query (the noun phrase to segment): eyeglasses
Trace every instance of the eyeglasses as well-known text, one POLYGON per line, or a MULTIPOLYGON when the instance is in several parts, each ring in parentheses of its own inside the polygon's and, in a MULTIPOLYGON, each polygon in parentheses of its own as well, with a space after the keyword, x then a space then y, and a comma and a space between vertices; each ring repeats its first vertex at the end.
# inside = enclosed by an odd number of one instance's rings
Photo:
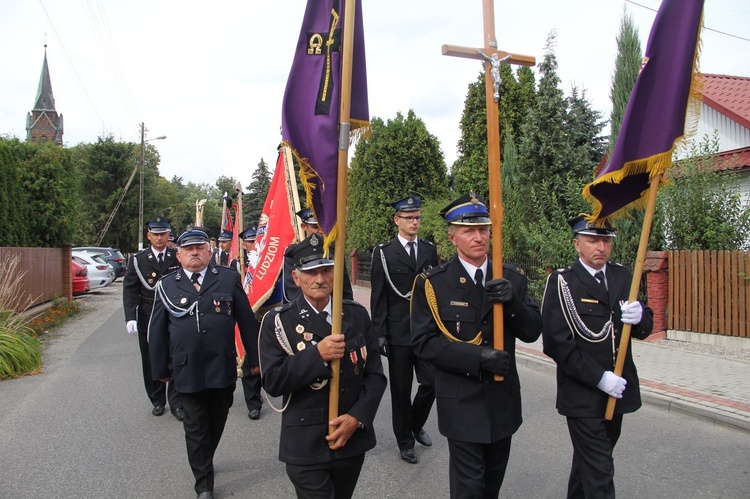
POLYGON ((411 223, 415 221, 420 221, 422 217, 420 216, 399 216, 399 218, 400 218, 407 221, 409 223, 411 223))

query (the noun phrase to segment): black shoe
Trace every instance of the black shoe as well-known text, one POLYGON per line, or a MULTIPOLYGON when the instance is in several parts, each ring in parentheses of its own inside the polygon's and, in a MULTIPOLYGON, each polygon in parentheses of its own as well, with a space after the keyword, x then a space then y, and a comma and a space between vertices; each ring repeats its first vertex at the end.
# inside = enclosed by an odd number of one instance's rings
POLYGON ((413 448, 409 449, 402 449, 400 452, 401 459, 407 463, 414 464, 418 462, 417 456, 413 448))
POLYGON ((260 416, 260 410, 258 409, 251 409, 248 413, 248 417, 252 420, 258 420, 260 416))
POLYGON ((213 492, 211 491, 205 491, 200 493, 199 493, 197 497, 199 499, 213 499, 213 492))
POLYGON ((160 416, 164 414, 164 406, 161 404, 156 404, 153 408, 151 413, 155 416, 160 416))
POLYGON ((422 429, 418 431, 412 433, 416 441, 422 445, 428 447, 432 446, 432 442, 428 434, 422 429))
POLYGON ((180 408, 178 408, 171 411, 171 412, 174 416, 174 417, 180 421, 183 421, 185 414, 184 409, 180 408))

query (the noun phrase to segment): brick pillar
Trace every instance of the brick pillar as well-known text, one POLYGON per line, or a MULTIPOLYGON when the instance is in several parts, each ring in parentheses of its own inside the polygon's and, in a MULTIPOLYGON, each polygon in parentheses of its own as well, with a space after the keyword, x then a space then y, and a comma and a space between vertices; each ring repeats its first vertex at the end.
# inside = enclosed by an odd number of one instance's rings
POLYGON ((669 291, 669 279, 668 270, 669 264, 667 251, 648 251, 644 263, 643 269, 647 274, 648 305, 652 308, 654 315, 653 333, 649 336, 648 340, 662 339, 666 338, 667 322, 667 314, 669 291))
POLYGON ((358 256, 358 252, 356 248, 351 251, 350 255, 351 273, 350 279, 352 284, 358 284, 359 278, 358 256))

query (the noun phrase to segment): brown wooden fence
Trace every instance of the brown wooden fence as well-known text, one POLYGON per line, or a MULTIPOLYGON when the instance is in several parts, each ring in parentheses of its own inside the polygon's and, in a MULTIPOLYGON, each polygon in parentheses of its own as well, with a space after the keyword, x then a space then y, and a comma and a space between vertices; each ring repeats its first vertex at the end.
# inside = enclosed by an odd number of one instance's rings
POLYGON ((669 251, 669 308, 668 327, 673 330, 690 331, 742 337, 750 337, 750 257, 750 253, 739 251, 669 251))
POLYGON ((72 299, 71 261, 71 246, 67 246, 60 248, 20 248, 0 247, 0 272, 6 271, 5 262, 17 256, 19 260, 16 271, 24 274, 19 295, 25 299, 21 303, 28 303, 25 297, 30 297, 32 301, 31 306, 43 304, 59 296, 72 299))

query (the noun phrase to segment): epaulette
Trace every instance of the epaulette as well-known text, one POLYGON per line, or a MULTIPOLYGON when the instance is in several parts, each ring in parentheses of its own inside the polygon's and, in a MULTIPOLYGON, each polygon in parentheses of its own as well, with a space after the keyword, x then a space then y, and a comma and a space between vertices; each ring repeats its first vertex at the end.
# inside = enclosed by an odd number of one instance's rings
POLYGON ((382 242, 376 245, 377 247, 382 248, 386 247, 391 244, 392 240, 387 241, 383 242, 382 242))
POLYGON ((366 310, 368 310, 362 304, 356 301, 347 299, 343 299, 342 302, 344 304, 350 305, 354 305, 362 308, 366 310))
POLYGON ((143 254, 148 251, 150 251, 150 247, 146 247, 138 251, 134 256, 137 256, 143 254))
POLYGON ((280 313, 284 311, 286 311, 294 307, 294 302, 289 302, 277 307, 275 307, 275 311, 276 310, 280 313))
POLYGON ((435 247, 435 244, 429 240, 423 239, 420 238, 419 241, 420 244, 423 243, 427 244, 431 246, 435 247))
POLYGON ((503 263, 503 272, 510 271, 518 274, 522 276, 526 275, 525 274, 524 270, 520 267, 514 264, 507 263, 503 263))
POLYGON ((607 264, 612 266, 626 268, 623 264, 616 262, 612 261, 608 261, 607 264))
POLYGON ((432 276, 441 272, 445 271, 447 267, 450 260, 440 265, 427 270, 422 274, 426 276, 427 277, 432 277, 432 276))

